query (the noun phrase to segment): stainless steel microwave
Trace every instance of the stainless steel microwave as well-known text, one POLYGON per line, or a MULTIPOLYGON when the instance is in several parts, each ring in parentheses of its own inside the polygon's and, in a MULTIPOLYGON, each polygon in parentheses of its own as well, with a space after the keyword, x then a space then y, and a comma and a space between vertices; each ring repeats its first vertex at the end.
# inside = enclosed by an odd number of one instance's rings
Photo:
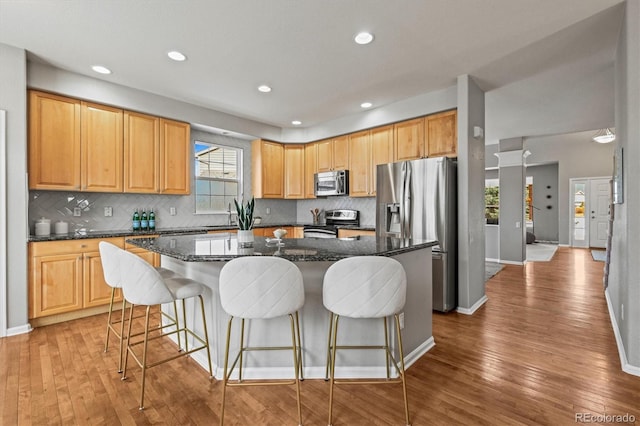
POLYGON ((348 195, 348 190, 349 180, 348 178, 349 174, 347 170, 339 170, 337 171, 322 172, 314 174, 314 192, 315 196, 320 197, 327 196, 348 195))

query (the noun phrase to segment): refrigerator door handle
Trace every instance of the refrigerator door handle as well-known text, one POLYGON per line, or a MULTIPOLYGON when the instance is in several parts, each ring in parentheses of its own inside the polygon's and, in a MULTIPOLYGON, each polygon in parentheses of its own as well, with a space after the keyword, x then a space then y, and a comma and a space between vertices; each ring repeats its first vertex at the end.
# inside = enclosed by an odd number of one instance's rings
POLYGON ((401 238, 409 238, 412 236, 410 216, 411 214, 411 195, 410 191, 411 185, 411 164, 405 161, 402 165, 403 182, 402 187, 402 202, 401 213, 402 217, 401 230, 401 238))

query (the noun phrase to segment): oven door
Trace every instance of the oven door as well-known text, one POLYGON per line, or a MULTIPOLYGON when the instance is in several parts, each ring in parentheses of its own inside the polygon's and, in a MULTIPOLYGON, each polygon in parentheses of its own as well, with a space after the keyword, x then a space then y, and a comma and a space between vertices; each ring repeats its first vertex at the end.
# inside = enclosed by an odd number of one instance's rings
POLYGON ((303 234, 304 238, 337 238, 337 231, 334 227, 334 229, 305 227, 303 230, 303 234))

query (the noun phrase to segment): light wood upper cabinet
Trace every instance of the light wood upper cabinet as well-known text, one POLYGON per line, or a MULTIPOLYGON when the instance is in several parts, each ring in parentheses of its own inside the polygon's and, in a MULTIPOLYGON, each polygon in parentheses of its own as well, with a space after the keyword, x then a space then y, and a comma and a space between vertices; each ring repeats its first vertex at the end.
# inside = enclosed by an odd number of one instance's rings
POLYGON ((348 169, 349 163, 349 135, 345 135, 340 137, 324 140, 317 142, 317 171, 322 172, 336 170, 341 170, 348 169))
POLYGON ((85 191, 98 192, 123 192, 123 110, 86 102, 81 102, 81 189, 85 191))
POLYGON ((259 139, 252 142, 252 184, 253 196, 256 198, 284 198, 284 149, 282 144, 259 139))
POLYGON ((124 191, 131 193, 155 193, 159 192, 160 144, 160 118, 152 116, 126 111, 124 115, 124 191))
POLYGON ((289 199, 303 199, 305 195, 305 149, 304 145, 300 145, 284 144, 284 198, 289 199))
POLYGON ((36 91, 29 91, 29 98, 29 189, 67 190, 81 190, 81 102, 77 100, 36 91))
POLYGON ((123 110, 36 91, 29 91, 29 189, 72 190, 99 192, 123 192, 123 110))
POLYGON ((426 156, 431 157, 446 156, 453 157, 457 157, 457 111, 454 110, 432 115, 426 117, 425 126, 425 134, 426 156))
POLYGON ((376 179, 377 165, 388 163, 393 161, 393 126, 389 125, 376 128, 369 130, 351 134, 349 139, 350 161, 349 169, 350 173, 350 188, 349 195, 353 197, 375 196, 376 192, 376 179))
POLYGON ((368 130, 349 135, 349 150, 350 154, 349 173, 349 196, 356 197, 370 196, 371 188, 371 132, 368 130))
POLYGON ((159 192, 165 194, 190 194, 191 170, 191 153, 190 124, 166 119, 160 119, 160 153, 159 157, 160 163, 160 183, 159 192))
POLYGON ((376 195, 377 181, 377 165, 394 162, 393 154, 394 142, 393 125, 389 125, 376 128, 371 130, 371 168, 370 191, 370 195, 376 195))
POLYGON ((343 170, 348 169, 350 156, 349 149, 349 138, 348 134, 340 137, 333 139, 333 170, 343 170))
POLYGON ((308 199, 315 198, 314 183, 314 176, 317 171, 317 143, 309 143, 304 145, 304 186, 305 184, 304 198, 308 199))
POLYGON ((401 161, 421 158, 425 156, 424 140, 424 127, 425 119, 423 117, 394 124, 394 143, 395 147, 394 156, 394 161, 401 161))

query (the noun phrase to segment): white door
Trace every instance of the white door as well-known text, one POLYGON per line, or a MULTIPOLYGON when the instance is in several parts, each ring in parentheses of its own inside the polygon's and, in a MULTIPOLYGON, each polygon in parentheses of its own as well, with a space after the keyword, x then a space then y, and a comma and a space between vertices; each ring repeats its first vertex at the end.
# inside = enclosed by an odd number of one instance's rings
POLYGON ((602 178, 600 179, 590 179, 589 194, 589 201, 588 205, 589 209, 589 247, 606 248, 609 216, 610 196, 610 188, 611 183, 609 178, 602 178))
POLYGON ((571 218, 571 246, 576 247, 588 247, 589 243, 589 228, 587 227, 588 219, 588 216, 584 214, 587 212, 587 195, 589 184, 588 186, 589 181, 586 179, 571 179, 571 212, 570 210, 571 218))

